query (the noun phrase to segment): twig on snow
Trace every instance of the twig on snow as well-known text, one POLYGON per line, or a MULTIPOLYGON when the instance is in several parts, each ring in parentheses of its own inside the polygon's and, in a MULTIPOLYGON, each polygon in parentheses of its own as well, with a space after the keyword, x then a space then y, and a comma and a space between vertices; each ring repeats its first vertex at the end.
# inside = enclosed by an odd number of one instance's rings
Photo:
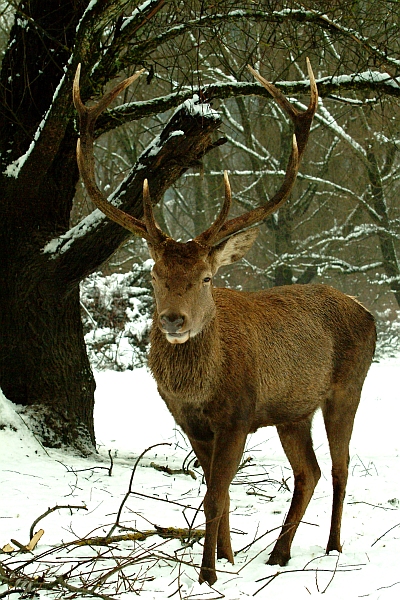
POLYGON ((246 495, 250 495, 257 496, 261 497, 266 498, 270 501, 272 501, 275 497, 276 496, 271 496, 258 491, 253 487, 252 487, 247 490, 246 491, 246 495))
POLYGON ((335 574, 338 572, 349 572, 361 570, 361 568, 350 568, 352 569, 345 568, 338 569, 336 566, 334 570, 330 569, 296 569, 292 570, 278 571, 274 574, 260 579, 256 580, 257 583, 263 581, 267 580, 267 582, 252 595, 255 596, 272 582, 276 578, 281 575, 292 573, 317 572, 326 572, 335 574))
POLYGON ((374 508, 379 508, 385 510, 389 510, 394 511, 398 510, 397 508, 387 507, 379 505, 377 505, 364 501, 353 501, 355 502, 350 502, 346 503, 349 505, 358 504, 364 504, 370 506, 374 508))
POLYGON ((50 508, 45 512, 38 517, 32 524, 30 528, 29 534, 30 538, 28 539, 32 539, 34 535, 34 529, 38 522, 40 522, 43 518, 59 509, 71 509, 69 510, 76 509, 80 509, 87 510, 87 507, 84 505, 75 506, 71 505, 61 505, 59 506, 57 505, 51 508, 50 508))
POLYGON ((393 526, 384 533, 374 541, 371 545, 371 547, 373 546, 379 541, 388 533, 397 527, 400 526, 400 523, 397 524, 393 526))

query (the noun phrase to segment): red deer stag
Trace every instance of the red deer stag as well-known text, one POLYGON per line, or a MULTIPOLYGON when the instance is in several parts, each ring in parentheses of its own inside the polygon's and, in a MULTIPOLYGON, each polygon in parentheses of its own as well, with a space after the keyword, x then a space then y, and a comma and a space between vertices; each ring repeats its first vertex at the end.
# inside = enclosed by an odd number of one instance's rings
POLYGON ((78 71, 74 85, 74 101, 81 120, 81 137, 77 151, 79 167, 85 185, 94 202, 108 217, 145 239, 154 262, 152 276, 156 306, 151 334, 149 365, 158 385, 159 392, 178 424, 186 434, 204 471, 207 487, 204 503, 206 534, 199 581, 216 582, 215 555, 233 562, 229 522, 229 487, 239 465, 248 434, 264 426, 275 425, 294 474, 294 493, 286 519, 268 561, 270 565, 285 565, 289 560, 292 540, 320 477, 320 471, 312 445, 311 422, 316 409, 322 408, 332 461, 333 501, 331 527, 326 551, 341 550, 340 529, 348 470, 350 437, 363 383, 373 356, 376 336, 373 317, 358 301, 326 285, 294 285, 250 293, 212 287, 212 279, 220 267, 237 261, 249 250, 257 235, 257 229, 248 227, 261 221, 285 202, 293 186, 317 105, 318 93, 311 68, 308 62, 311 91, 310 105, 305 112, 298 112, 278 89, 250 68, 253 74, 287 113, 294 124, 293 146, 283 185, 269 202, 239 217, 227 220, 231 199, 228 177, 225 172, 225 200, 217 220, 205 231, 187 243, 176 242, 160 230, 154 219, 147 181, 143 193, 144 217, 138 220, 109 204, 96 185, 93 166, 93 126, 98 115, 133 78, 124 81, 92 108, 87 108, 80 100, 78 71))

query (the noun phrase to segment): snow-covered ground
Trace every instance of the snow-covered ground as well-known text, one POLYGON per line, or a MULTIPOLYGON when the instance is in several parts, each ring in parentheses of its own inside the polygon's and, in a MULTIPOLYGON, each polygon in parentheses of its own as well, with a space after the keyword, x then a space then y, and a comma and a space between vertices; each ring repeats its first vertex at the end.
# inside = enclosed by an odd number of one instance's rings
MULTIPOLYGON (((154 464, 179 469, 190 460, 188 442, 175 425, 157 393, 154 383, 146 370, 97 372, 95 420, 99 457, 85 459, 57 450, 45 451, 27 429, 10 403, 0 395, 0 546, 28 543, 30 527, 47 509, 57 506, 78 506, 87 508, 59 508, 35 524, 34 531, 43 528, 44 533, 33 553, 0 554, 0 569, 9 568, 20 573, 35 573, 38 581, 50 582, 62 573, 70 588, 56 593, 46 590, 39 591, 41 598, 76 598, 72 585, 82 590, 98 582, 97 593, 113 597, 153 599, 188 598, 192 600, 225 598, 233 600, 250 597, 300 600, 320 595, 337 600, 360 598, 387 600, 400 597, 400 572, 398 563, 400 552, 400 438, 398 431, 400 396, 400 358, 372 365, 365 386, 352 437, 350 470, 342 529, 343 554, 325 556, 324 551, 328 536, 331 507, 330 460, 321 418, 317 414, 314 424, 315 448, 323 474, 293 544, 292 558, 286 568, 276 568, 265 563, 290 502, 292 483, 291 472, 273 428, 264 429, 249 437, 243 466, 231 488, 231 523, 235 565, 218 560, 218 580, 213 589, 196 583, 202 550, 201 542, 188 547, 179 541, 153 536, 143 541, 119 541, 110 546, 75 547, 62 545, 73 540, 105 535, 109 532, 122 505, 120 523, 140 531, 153 530, 154 526, 182 528, 203 526, 203 512, 196 513, 206 491, 200 471, 192 466, 197 479, 182 473, 168 474, 154 468, 154 464), (129 489, 133 466, 144 449, 159 443, 169 443, 149 450, 140 461, 132 478, 131 493, 121 505, 129 489), (113 460, 112 476, 108 474, 110 449, 113 460)), ((22 576, 16 588, 27 587, 22 576)), ((7 588, 4 584, 0 589, 0 599, 7 588)))

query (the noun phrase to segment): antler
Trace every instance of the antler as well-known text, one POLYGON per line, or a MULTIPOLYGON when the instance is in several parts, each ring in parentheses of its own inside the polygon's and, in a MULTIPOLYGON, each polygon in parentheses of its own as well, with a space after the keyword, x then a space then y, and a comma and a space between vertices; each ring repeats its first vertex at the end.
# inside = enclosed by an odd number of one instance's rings
POLYGON ((142 237, 153 244, 161 243, 168 237, 156 225, 153 213, 147 180, 143 184, 144 221, 137 219, 108 202, 107 198, 101 191, 97 185, 94 172, 94 155, 93 151, 94 131, 95 124, 98 117, 122 91, 137 79, 146 69, 142 69, 132 76, 119 83, 110 91, 103 96, 98 103, 90 107, 85 106, 81 100, 79 83, 81 66, 79 63, 76 72, 73 85, 73 101, 80 118, 80 138, 77 143, 77 159, 80 173, 89 196, 97 207, 109 218, 128 230, 142 237))
MULTIPOLYGON (((269 215, 277 210, 285 202, 291 191, 297 176, 299 165, 307 143, 313 117, 317 108, 318 92, 313 72, 308 57, 307 60, 307 68, 309 76, 311 89, 309 106, 305 112, 298 111, 274 85, 267 81, 249 65, 249 70, 256 78, 269 92, 294 123, 294 131, 292 149, 284 180, 280 188, 269 202, 238 217, 221 224, 221 215, 226 212, 227 199, 225 201, 221 213, 213 225, 196 239, 202 241, 202 237, 206 236, 208 244, 213 245, 222 239, 265 219, 269 215)), ((225 187, 230 189, 225 171, 225 187)))
POLYGON ((231 205, 232 200, 231 189, 228 177, 227 171, 224 171, 225 199, 220 213, 214 223, 205 231, 194 239, 200 244, 213 245, 214 239, 218 234, 220 230, 224 224, 228 216, 231 205))
MULTIPOLYGON (((221 211, 213 224, 204 232, 195 238, 199 244, 214 245, 224 238, 265 219, 268 215, 274 212, 285 202, 291 191, 297 176, 300 161, 308 140, 312 120, 317 108, 318 96, 317 87, 310 63, 307 57, 307 67, 310 80, 311 94, 309 106, 305 112, 298 111, 274 85, 267 81, 249 65, 248 68, 255 77, 269 92, 294 123, 293 145, 284 180, 280 188, 269 202, 236 218, 226 221, 231 205, 231 190, 227 173, 224 171, 225 198, 221 211)), ((89 196, 100 210, 111 219, 130 231, 142 237, 152 244, 160 244, 169 237, 161 231, 155 222, 147 180, 143 184, 143 195, 144 217, 143 221, 132 216, 111 204, 97 186, 94 173, 93 141, 95 124, 98 117, 120 93, 141 75, 145 69, 137 72, 132 76, 119 83, 96 104, 88 108, 81 102, 79 83, 81 66, 78 65, 73 86, 73 99, 80 118, 80 138, 77 144, 77 159, 80 172, 89 196)))

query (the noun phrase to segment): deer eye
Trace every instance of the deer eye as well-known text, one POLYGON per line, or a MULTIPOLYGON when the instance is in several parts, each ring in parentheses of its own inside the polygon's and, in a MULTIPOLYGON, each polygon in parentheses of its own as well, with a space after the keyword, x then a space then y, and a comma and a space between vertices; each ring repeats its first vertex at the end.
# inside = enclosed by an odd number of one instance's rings
POLYGON ((209 283, 211 281, 211 277, 206 277, 203 279, 203 283, 209 283))

